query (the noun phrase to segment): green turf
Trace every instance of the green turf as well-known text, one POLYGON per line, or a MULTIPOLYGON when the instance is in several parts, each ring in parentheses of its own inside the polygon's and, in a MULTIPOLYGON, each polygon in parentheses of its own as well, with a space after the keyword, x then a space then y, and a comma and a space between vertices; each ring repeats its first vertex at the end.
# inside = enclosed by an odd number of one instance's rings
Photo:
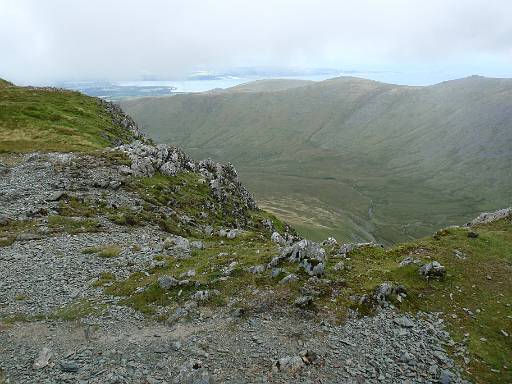
POLYGON ((112 117, 105 109, 96 98, 86 96, 77 92, 40 88, 8 86, 0 86, 0 152, 61 151, 88 151, 110 146, 114 140, 127 142, 131 140, 131 134, 124 128, 113 124, 112 117))

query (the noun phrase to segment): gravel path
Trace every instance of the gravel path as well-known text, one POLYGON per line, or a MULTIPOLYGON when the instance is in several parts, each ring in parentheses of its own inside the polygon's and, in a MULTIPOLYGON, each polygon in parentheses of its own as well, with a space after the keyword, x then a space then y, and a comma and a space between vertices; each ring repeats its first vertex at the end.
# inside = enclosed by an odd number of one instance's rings
MULTIPOLYGON (((222 310, 214 311, 202 307, 193 319, 171 327, 138 319, 125 311, 102 319, 96 319, 93 324, 44 322, 19 324, 0 332, 0 366, 14 383, 172 383, 188 362, 200 367, 187 376, 189 380, 204 369, 203 375, 218 383, 435 383, 441 378, 455 382, 460 382, 452 361, 447 355, 443 344, 450 340, 435 316, 425 314, 421 319, 401 317, 391 312, 384 312, 376 316, 351 320, 342 326, 334 326, 313 316, 309 319, 299 312, 273 312, 253 314, 241 319, 234 318, 222 310), (39 352, 45 347, 50 349, 52 355, 49 365, 39 370, 33 369, 32 365, 39 352), (67 362, 77 368, 77 372, 64 372, 67 362), (305 364, 300 358, 301 354, 312 356, 310 364, 305 364)), ((204 382, 183 380, 178 382, 204 382)))

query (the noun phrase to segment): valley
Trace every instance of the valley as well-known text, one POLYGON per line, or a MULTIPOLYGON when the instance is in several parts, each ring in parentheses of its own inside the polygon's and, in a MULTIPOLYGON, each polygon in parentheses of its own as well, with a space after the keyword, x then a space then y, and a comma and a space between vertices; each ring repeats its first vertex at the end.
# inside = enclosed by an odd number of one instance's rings
POLYGON ((512 80, 474 76, 426 87, 401 86, 345 76, 319 82, 282 80, 258 81, 223 90, 166 97, 133 99, 122 103, 122 107, 132 115, 146 133, 158 142, 180 145, 195 157, 233 162, 241 177, 262 204, 284 219, 296 223, 301 233, 318 240, 331 233, 343 241, 377 241, 387 244, 421 237, 442 226, 464 222, 479 212, 511 204, 512 176, 512 80))

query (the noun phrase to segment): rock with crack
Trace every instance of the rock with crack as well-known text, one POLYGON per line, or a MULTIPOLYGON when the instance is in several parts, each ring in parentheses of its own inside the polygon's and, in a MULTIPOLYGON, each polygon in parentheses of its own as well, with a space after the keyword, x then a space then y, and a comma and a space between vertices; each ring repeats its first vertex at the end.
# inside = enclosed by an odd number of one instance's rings
POLYGON ((423 265, 418 271, 420 275, 428 279, 433 278, 441 278, 445 276, 446 274, 446 268, 438 262, 437 261, 433 261, 433 262, 423 265))

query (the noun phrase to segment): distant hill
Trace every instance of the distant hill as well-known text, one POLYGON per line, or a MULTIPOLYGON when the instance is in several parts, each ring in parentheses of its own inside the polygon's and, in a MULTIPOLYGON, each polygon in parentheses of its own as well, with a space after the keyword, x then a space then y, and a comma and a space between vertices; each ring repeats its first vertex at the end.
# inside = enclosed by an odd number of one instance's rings
POLYGON ((231 92, 274 92, 292 89, 306 86, 311 85, 315 83, 314 81, 305 80, 289 79, 271 79, 269 80, 258 80, 246 83, 241 84, 227 89, 224 91, 231 92))
POLYGON ((208 157, 234 163, 242 177, 264 206, 276 212, 310 235, 318 238, 334 231, 339 237, 392 242, 424 235, 443 225, 461 222, 481 211, 511 204, 512 176, 512 80, 473 76, 426 87, 400 86, 352 77, 342 77, 283 89, 283 80, 268 80, 235 87, 220 93, 188 94, 168 97, 135 99, 122 103, 123 108, 157 141, 185 146, 195 157, 208 157))

